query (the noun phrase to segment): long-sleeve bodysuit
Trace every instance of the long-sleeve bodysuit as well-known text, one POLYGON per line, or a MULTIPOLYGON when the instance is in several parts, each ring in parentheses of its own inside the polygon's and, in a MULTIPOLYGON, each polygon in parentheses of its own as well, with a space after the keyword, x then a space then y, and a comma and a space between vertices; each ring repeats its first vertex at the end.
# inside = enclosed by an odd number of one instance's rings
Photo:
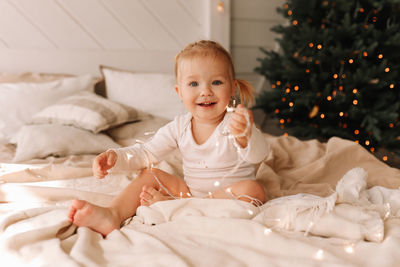
POLYGON ((234 138, 223 134, 224 130, 229 121, 230 113, 226 114, 223 120, 218 126, 206 142, 200 145, 196 143, 193 137, 191 123, 192 115, 189 113, 175 117, 175 119, 158 130, 152 138, 143 144, 138 144, 128 147, 116 149, 118 157, 117 161, 113 169, 118 170, 137 170, 159 162, 167 155, 177 148, 181 151, 183 164, 184 179, 194 197, 201 197, 217 190, 215 182, 219 181, 220 186, 224 187, 229 186, 238 181, 243 180, 255 180, 255 165, 267 157, 270 151, 269 145, 262 133, 253 125, 250 138, 247 147, 243 149, 236 142, 234 138))

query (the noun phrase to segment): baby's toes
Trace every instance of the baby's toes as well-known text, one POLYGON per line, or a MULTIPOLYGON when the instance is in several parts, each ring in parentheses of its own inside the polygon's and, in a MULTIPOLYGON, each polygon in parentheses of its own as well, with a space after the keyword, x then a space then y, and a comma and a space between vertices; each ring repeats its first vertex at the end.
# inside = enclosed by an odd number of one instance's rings
POLYGON ((140 201, 140 205, 143 206, 148 206, 151 204, 145 199, 141 198, 140 201))
POLYGON ((147 201, 153 198, 153 195, 149 194, 148 192, 142 191, 140 194, 140 199, 143 199, 147 201))

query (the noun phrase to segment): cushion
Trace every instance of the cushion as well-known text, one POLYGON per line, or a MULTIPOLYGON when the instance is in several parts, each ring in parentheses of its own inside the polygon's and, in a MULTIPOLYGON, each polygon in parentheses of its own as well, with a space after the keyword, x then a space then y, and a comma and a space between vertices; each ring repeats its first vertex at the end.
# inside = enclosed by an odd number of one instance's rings
POLYGON ((11 73, 1 72, 0 75, 0 83, 6 83, 27 82, 33 82, 37 83, 44 82, 48 82, 58 80, 64 78, 71 77, 75 76, 70 74, 50 73, 41 73, 29 72, 11 73))
POLYGON ((138 140, 145 141, 150 137, 152 137, 157 130, 169 122, 169 120, 165 118, 152 116, 150 116, 140 121, 132 123, 125 124, 107 131, 107 134, 113 138, 114 140, 127 139, 133 138, 138 140))
POLYGON ((81 91, 93 91, 95 79, 90 75, 85 75, 83 76, 79 76, 60 79, 55 81, 39 83, 22 82, 14 83, 0 83, 0 139, 5 139, 9 141, 23 125, 31 121, 33 115, 48 106, 55 103, 63 98, 81 91))
POLYGON ((184 107, 174 89, 175 81, 174 75, 157 73, 137 73, 101 66, 100 69, 105 81, 107 98, 143 111, 153 115, 166 118, 171 120, 178 115, 186 112, 184 107))
POLYGON ((96 133, 124 123, 134 121, 138 119, 138 112, 133 108, 120 104, 97 95, 91 92, 81 92, 79 93, 68 97, 55 104, 48 107, 33 116, 32 123, 36 124, 43 123, 52 123, 70 125, 96 133))
POLYGON ((44 158, 51 155, 54 156, 65 156, 75 154, 98 154, 110 148, 116 148, 121 147, 111 139, 111 138, 104 134, 94 134, 88 131, 71 126, 67 126, 55 124, 41 124, 39 125, 29 125, 23 126, 13 139, 17 146, 16 152, 13 161, 18 162, 25 161, 36 158, 44 158))

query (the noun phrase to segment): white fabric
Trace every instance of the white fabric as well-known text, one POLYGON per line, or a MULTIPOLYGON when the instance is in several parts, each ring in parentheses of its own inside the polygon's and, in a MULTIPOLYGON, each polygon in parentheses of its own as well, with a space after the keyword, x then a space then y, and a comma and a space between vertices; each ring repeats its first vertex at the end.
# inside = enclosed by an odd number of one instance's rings
POLYGON ((25 161, 36 158, 43 158, 51 155, 56 156, 65 156, 75 154, 96 154, 110 148, 116 148, 120 146, 105 134, 96 134, 70 126, 59 125, 55 124, 41 124, 39 125, 29 125, 23 126, 14 138, 13 142, 17 143, 17 149, 13 161, 16 162, 25 161))
POLYGON ((66 78, 50 82, 36 83, 0 83, 0 139, 5 139, 9 141, 24 124, 29 123, 33 115, 48 106, 55 103, 65 97, 81 91, 93 91, 95 79, 90 74, 81 76, 66 78))
MULTIPOLYGON (((400 247, 400 219, 391 212, 389 217, 380 216, 379 209, 393 204, 397 199, 384 203, 372 201, 375 187, 368 190, 358 187, 362 171, 355 169, 342 178, 347 180, 343 184, 352 184, 349 188, 336 187, 337 198, 348 198, 344 195, 358 191, 358 195, 369 194, 371 201, 368 205, 360 206, 357 198, 354 203, 338 203, 330 210, 320 214, 318 219, 310 220, 316 208, 321 206, 321 201, 304 202, 303 195, 279 198, 274 202, 267 202, 260 210, 249 203, 236 200, 224 199, 183 199, 158 202, 148 207, 140 207, 132 221, 128 221, 120 230, 113 231, 105 238, 85 227, 76 228, 68 222, 67 215, 69 202, 51 206, 42 204, 30 209, 26 207, 35 206, 34 202, 25 203, 24 210, 10 206, 15 211, 2 217, 0 223, 2 260, 13 266, 27 265, 32 266, 123 266, 134 264, 141 266, 363 266, 371 267, 378 266, 386 267, 397 266, 400 259, 399 251, 400 247), (289 228, 279 222, 288 216, 286 207, 293 211, 300 207, 302 211, 291 216, 289 228), (383 233, 389 237, 383 239, 383 233)), ((381 195, 382 199, 390 199, 390 195, 398 194, 399 190, 387 189, 381 195)), ((8 193, 11 188, 5 185, 0 185, 2 191, 8 193)), ((32 198, 35 194, 26 194, 32 198)), ((104 193, 97 196, 104 198, 104 193)), ((59 193, 60 198, 65 196, 59 193)))
POLYGON ((90 92, 82 92, 68 97, 60 101, 54 105, 52 105, 39 112, 33 116, 32 123, 48 123, 70 125, 96 133, 127 122, 133 121, 138 119, 138 114, 135 109, 120 104, 90 92))
POLYGON ((174 89, 175 81, 174 75, 157 73, 137 73, 110 68, 102 67, 101 70, 105 80, 106 88, 106 94, 109 99, 143 111, 151 114, 172 120, 176 116, 185 112, 185 109, 174 89))
POLYGON ((188 186, 193 196, 199 197, 215 191, 220 188, 214 184, 217 180, 222 187, 228 186, 237 181, 250 179, 255 180, 255 164, 260 162, 268 156, 269 152, 269 146, 265 138, 259 130, 253 125, 252 133, 247 147, 243 149, 236 144, 234 139, 222 134, 224 126, 228 123, 230 115, 226 115, 222 121, 205 143, 199 145, 194 141, 191 128, 191 121, 192 115, 188 112, 187 114, 179 116, 158 131, 151 140, 147 141, 143 146, 138 144, 131 147, 121 148, 116 150, 118 157, 116 164, 113 170, 137 170, 159 162, 172 151, 177 148, 181 151, 183 162, 184 179, 188 186), (148 163, 146 157, 150 158, 148 163))

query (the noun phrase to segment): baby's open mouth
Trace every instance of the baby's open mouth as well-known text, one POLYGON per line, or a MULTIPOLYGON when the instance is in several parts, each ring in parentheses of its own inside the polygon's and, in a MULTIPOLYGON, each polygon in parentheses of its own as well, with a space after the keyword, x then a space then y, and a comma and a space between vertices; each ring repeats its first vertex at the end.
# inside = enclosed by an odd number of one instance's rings
POLYGON ((208 107, 216 104, 216 102, 205 102, 197 104, 201 106, 204 107, 208 107))

